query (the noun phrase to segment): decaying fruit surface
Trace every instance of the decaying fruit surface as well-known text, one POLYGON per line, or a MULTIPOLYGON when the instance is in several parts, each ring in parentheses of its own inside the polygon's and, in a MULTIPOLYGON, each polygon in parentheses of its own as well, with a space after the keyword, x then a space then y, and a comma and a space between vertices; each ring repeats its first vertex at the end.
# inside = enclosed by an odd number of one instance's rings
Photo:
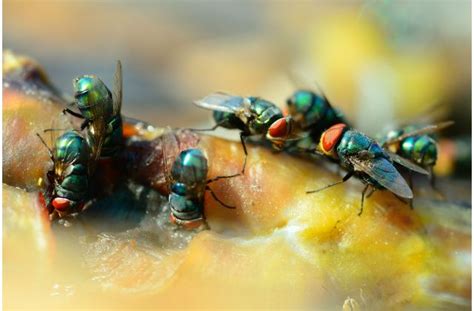
POLYGON ((164 159, 187 147, 201 147, 209 161, 209 177, 239 173, 244 158, 240 143, 187 133, 150 129, 147 135, 141 134, 128 150, 137 156, 125 156, 128 180, 117 186, 109 196, 103 198, 67 227, 46 221, 35 204, 38 196, 10 186, 26 188, 41 175, 48 160, 46 153, 33 143, 21 147, 11 135, 34 140, 36 128, 48 127, 40 112, 50 106, 35 95, 4 86, 4 153, 24 159, 29 169, 23 171, 4 159, 4 194, 4 301, 6 307, 119 307, 244 308, 360 309, 365 310, 400 309, 466 309, 470 308, 471 276, 471 249, 470 210, 450 203, 429 198, 417 200, 413 211, 388 192, 376 192, 365 204, 364 213, 359 217, 361 183, 356 180, 320 193, 307 195, 306 191, 323 186, 340 178, 333 167, 318 160, 301 159, 256 146, 249 146, 249 156, 245 175, 211 184, 219 198, 237 207, 233 210, 223 208, 207 193, 205 197, 205 214, 210 230, 182 230, 171 224, 164 196, 166 179, 150 179, 151 169, 167 168, 164 159), (162 139, 171 133, 184 142, 181 147, 166 149, 162 139), (32 299, 17 299, 26 286, 36 293, 32 299), (20 123, 37 125, 20 127, 9 135, 9 127, 20 123), (26 266, 35 273, 30 277, 20 273, 26 266), (36 237, 45 241, 45 247, 38 248, 36 237), (29 252, 18 252, 18 245, 29 252))

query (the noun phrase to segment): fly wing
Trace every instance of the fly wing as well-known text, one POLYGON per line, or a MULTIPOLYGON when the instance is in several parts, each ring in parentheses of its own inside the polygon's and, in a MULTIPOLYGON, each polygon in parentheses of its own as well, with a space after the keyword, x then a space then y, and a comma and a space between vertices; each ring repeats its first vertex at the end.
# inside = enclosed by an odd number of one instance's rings
POLYGON ((384 143, 384 147, 396 143, 398 143, 407 138, 414 136, 429 134, 439 131, 454 124, 454 122, 452 121, 446 121, 433 125, 429 125, 422 128, 411 131, 399 136, 389 140, 384 143))
POLYGON ((386 152, 390 157, 393 161, 409 169, 418 173, 426 175, 430 175, 430 173, 426 170, 418 165, 396 154, 386 150, 386 152))
POLYGON ((206 109, 232 113, 241 114, 249 110, 250 103, 248 99, 243 97, 237 96, 232 95, 220 92, 216 92, 209 95, 199 100, 194 101, 193 103, 198 106, 206 109))
POLYGON ((105 108, 107 104, 105 101, 107 99, 102 99, 98 104, 91 107, 91 110, 94 116, 94 118, 91 122, 87 131, 87 135, 91 135, 88 140, 91 151, 89 170, 90 176, 94 172, 97 161, 100 157, 101 152, 103 143, 107 132, 107 123, 105 117, 105 108))
POLYGON ((122 66, 120 60, 118 60, 116 65, 116 69, 114 77, 114 87, 112 95, 114 108, 114 115, 116 115, 120 114, 121 110, 122 100, 123 95, 122 94, 123 83, 122 74, 122 66))
POLYGON ((356 171, 360 171, 365 173, 375 180, 381 185, 398 196, 409 199, 413 198, 413 194, 410 188, 404 179, 392 164, 390 161, 382 157, 378 157, 367 160, 359 159, 357 155, 355 155, 348 158, 348 159, 353 165, 356 171))

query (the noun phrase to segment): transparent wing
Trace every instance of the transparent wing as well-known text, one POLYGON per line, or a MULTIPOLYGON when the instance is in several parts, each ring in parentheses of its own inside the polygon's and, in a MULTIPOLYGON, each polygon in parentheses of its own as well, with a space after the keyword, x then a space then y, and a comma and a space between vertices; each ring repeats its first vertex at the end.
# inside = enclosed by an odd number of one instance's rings
POLYGON ((416 129, 412 131, 405 133, 404 134, 389 140, 384 143, 383 146, 385 147, 392 144, 398 143, 407 138, 414 136, 423 135, 433 133, 441 130, 450 126, 454 124, 454 122, 452 121, 446 121, 433 125, 429 125, 419 129, 416 129))
POLYGON ((106 134, 107 127, 107 123, 104 117, 105 115, 106 99, 102 99, 98 104, 91 107, 94 118, 91 122, 87 131, 87 135, 91 135, 88 140, 90 145, 91 151, 90 163, 89 167, 90 175, 94 172, 97 161, 100 157, 102 147, 106 134))
POLYGON ((118 60, 116 65, 116 69, 114 77, 114 87, 112 95, 114 108, 114 115, 120 114, 121 110, 122 100, 122 90, 123 86, 122 71, 122 66, 120 60, 118 60))
POLYGON ((242 97, 219 92, 215 92, 199 100, 194 101, 193 103, 198 106, 206 109, 226 112, 240 114, 244 112, 248 112, 250 104, 249 99, 242 97))
POLYGON ((426 175, 431 175, 428 171, 416 164, 411 161, 404 158, 396 154, 386 150, 386 152, 390 157, 393 161, 409 169, 418 173, 426 175))
POLYGON ((365 160, 359 159, 357 155, 347 158, 353 165, 356 171, 364 172, 375 180, 381 185, 398 196, 409 199, 413 198, 413 194, 410 188, 404 179, 392 164, 392 163, 385 158, 379 157, 373 159, 365 160))
POLYGON ((401 126, 406 126, 412 124, 428 124, 436 122, 443 118, 446 114, 446 110, 447 106, 444 102, 439 101, 433 103, 425 109, 420 112, 415 116, 397 123, 403 125, 401 126))

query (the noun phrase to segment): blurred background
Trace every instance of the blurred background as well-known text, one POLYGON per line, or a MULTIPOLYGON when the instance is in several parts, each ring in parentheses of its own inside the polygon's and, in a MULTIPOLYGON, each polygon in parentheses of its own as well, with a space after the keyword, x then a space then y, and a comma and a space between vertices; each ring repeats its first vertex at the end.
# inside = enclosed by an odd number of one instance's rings
POLYGON ((196 127, 211 125, 210 112, 192 106, 192 101, 217 90, 242 95, 261 96, 283 106, 287 97, 298 87, 320 87, 335 106, 342 110, 358 128, 373 136, 388 125, 426 116, 432 107, 439 104, 444 107, 442 119, 455 119, 457 124, 447 131, 450 135, 471 134, 471 3, 467 0, 445 1, 327 1, 275 1, 271 2, 207 1, 6 1, 4 5, 4 48, 36 58, 44 67, 59 88, 70 94, 72 78, 80 74, 95 73, 111 86, 116 59, 121 59, 124 67, 124 114, 162 126, 196 127))

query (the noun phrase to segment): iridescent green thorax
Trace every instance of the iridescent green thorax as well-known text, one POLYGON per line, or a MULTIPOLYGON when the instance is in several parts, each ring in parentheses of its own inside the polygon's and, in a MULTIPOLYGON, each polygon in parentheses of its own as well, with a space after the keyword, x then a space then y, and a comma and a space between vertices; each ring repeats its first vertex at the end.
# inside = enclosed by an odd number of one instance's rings
POLYGON ((250 111, 253 117, 249 122, 249 128, 252 134, 266 134, 270 126, 277 120, 283 117, 283 114, 279 108, 274 104, 268 101, 259 98, 253 97, 248 97, 251 103, 250 107, 250 111))
POLYGON ((87 164, 89 157, 89 148, 84 138, 78 133, 73 131, 69 131, 64 134, 57 139, 55 143, 54 152, 54 157, 56 162, 67 163, 78 163, 87 164))
POLYGON ((302 90, 298 90, 287 100, 288 112, 294 118, 301 129, 311 131, 311 136, 313 136, 315 140, 319 140, 320 137, 323 131, 335 124, 340 123, 348 124, 341 112, 333 108, 325 97, 310 91, 302 90))
POLYGON ((173 165, 171 172, 173 183, 180 183, 186 185, 187 191, 196 196, 201 195, 199 192, 205 187, 208 169, 207 160, 203 154, 199 149, 189 149, 180 153, 173 165))
MULTIPOLYGON (((342 166, 350 170, 355 170, 357 176, 367 183, 378 189, 384 188, 379 181, 371 177, 366 173, 356 170, 349 158, 350 157, 356 157, 360 160, 369 162, 376 163, 374 169, 386 169, 389 171, 395 170, 392 165, 387 155, 381 146, 376 141, 357 131, 353 130, 347 130, 344 134, 336 150, 342 166), (382 159, 382 161, 375 162, 374 159, 382 159)), ((388 173, 386 177, 388 180, 392 177, 388 173)))
POLYGON ((97 105, 103 105, 102 111, 106 115, 102 116, 107 120, 113 113, 113 102, 111 93, 104 83, 97 77, 92 75, 85 75, 73 80, 73 86, 77 105, 82 114, 86 119, 93 120, 98 116, 94 116, 94 111, 98 111, 94 107, 97 105))
POLYGON ((385 156, 385 153, 381 146, 377 144, 374 140, 363 134, 357 131, 353 130, 348 130, 344 132, 344 133, 338 145, 336 150, 338 155, 341 159, 347 156, 356 154, 362 151, 367 151, 370 155, 375 157, 380 156, 385 156))

